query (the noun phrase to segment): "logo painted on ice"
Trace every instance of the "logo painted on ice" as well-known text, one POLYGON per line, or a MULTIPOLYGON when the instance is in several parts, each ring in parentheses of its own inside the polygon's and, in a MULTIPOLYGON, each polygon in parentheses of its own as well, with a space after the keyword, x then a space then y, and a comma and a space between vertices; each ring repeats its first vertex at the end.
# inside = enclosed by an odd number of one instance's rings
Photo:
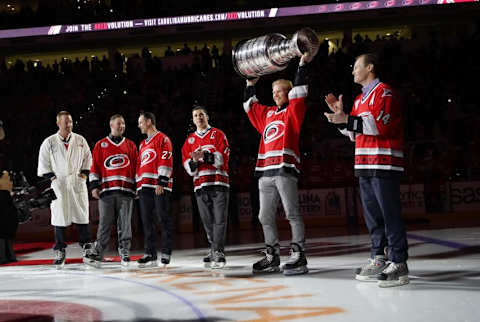
POLYGON ((265 144, 267 144, 276 140, 283 136, 285 132, 285 124, 281 121, 275 121, 267 125, 263 133, 263 139, 265 144))
POLYGON ((142 167, 150 163, 156 159, 157 155, 154 149, 147 149, 141 153, 141 162, 140 167, 142 167))
POLYGON ((110 156, 104 161, 104 165, 106 169, 111 170, 119 169, 127 167, 130 163, 130 161, 127 155, 125 154, 117 154, 110 156))

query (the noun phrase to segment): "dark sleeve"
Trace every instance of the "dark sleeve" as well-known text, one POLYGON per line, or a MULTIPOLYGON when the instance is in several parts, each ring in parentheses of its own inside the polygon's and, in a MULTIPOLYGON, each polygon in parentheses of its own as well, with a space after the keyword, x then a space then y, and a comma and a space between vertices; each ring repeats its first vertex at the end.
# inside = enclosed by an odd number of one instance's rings
POLYGON ((196 162, 192 160, 190 160, 188 164, 190 168, 191 172, 195 172, 198 167, 199 163, 200 162, 196 162))
POLYGON ((165 176, 159 176, 158 179, 158 185, 163 187, 167 187, 168 186, 169 178, 165 176))
POLYGON ((362 117, 353 116, 349 115, 346 127, 348 131, 359 133, 363 133, 363 121, 362 117))
POLYGON ((81 170, 80 173, 86 175, 88 178, 90 171, 85 169, 83 170, 81 170))
POLYGON ((294 84, 292 85, 296 86, 300 86, 308 84, 307 83, 307 66, 306 64, 302 66, 299 66, 295 77, 294 84))
POLYGON ((50 179, 54 177, 56 175, 52 172, 44 174, 43 173, 42 177, 50 179))
POLYGON ((91 190, 99 188, 100 184, 100 181, 98 180, 92 180, 94 181, 90 181, 89 186, 89 187, 91 190))
POLYGON ((255 90, 255 86, 247 86, 244 91, 244 102, 245 102, 252 97, 255 96, 256 92, 255 90))

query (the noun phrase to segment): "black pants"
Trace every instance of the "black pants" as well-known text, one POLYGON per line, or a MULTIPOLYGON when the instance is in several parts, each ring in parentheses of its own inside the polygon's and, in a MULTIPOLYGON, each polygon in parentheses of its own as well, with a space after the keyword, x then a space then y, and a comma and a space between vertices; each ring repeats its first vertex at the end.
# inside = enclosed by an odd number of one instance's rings
POLYGON ((17 261, 16 258, 13 248, 13 240, 8 238, 1 238, 0 236, 0 264, 3 264, 17 261))
POLYGON ((171 214, 171 192, 165 190, 162 195, 156 195, 154 189, 142 188, 139 193, 140 214, 142 220, 145 237, 144 242, 145 254, 153 255, 155 257, 157 256, 155 222, 158 218, 161 228, 162 253, 171 254, 172 250, 172 236, 173 222, 171 214))
POLYGON ((388 246, 388 252, 389 260, 397 263, 406 262, 408 258, 408 247, 405 227, 401 211, 400 188, 400 178, 364 177, 359 178, 364 217, 370 234, 372 244, 371 257, 384 254, 384 247, 388 246))
MULTIPOLYGON (((60 226, 54 226, 55 236, 55 241, 54 250, 56 250, 65 249, 67 246, 65 233, 66 227, 60 226)), ((83 248, 83 245, 89 242, 90 242, 90 234, 89 225, 87 224, 75 224, 79 235, 79 243, 83 248)))

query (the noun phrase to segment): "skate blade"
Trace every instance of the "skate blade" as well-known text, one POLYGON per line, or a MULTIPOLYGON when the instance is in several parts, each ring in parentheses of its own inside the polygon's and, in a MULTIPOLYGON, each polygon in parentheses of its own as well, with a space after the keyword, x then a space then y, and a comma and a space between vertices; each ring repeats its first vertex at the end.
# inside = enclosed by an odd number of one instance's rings
POLYGON ((58 265, 57 263, 55 266, 58 271, 59 270, 63 269, 63 268, 65 264, 64 261, 63 263, 58 265))
POLYGON ((224 262, 213 262, 210 266, 211 269, 221 269, 225 267, 226 263, 224 262))
POLYGON ((211 268, 211 262, 203 262, 204 268, 211 268))
POLYGON ((382 280, 378 281, 378 286, 382 288, 394 287, 409 284, 409 280, 408 276, 402 276, 404 277, 399 277, 399 280, 394 280, 396 281, 390 280, 391 281, 385 280, 384 281, 382 280))
POLYGON ((87 259, 84 258, 83 261, 83 263, 91 267, 97 268, 101 268, 101 264, 100 262, 87 259))
POLYGON ((121 261, 121 263, 120 263, 123 268, 128 268, 130 266, 130 262, 121 261))
POLYGON ((157 261, 151 261, 151 262, 143 264, 138 263, 138 267, 141 268, 156 267, 158 267, 157 261))
POLYGON ((294 269, 285 269, 283 270, 283 274, 286 276, 298 275, 307 274, 308 272, 308 268, 305 266, 294 269))
POLYGON ((275 273, 280 272, 280 267, 270 267, 270 268, 263 270, 256 270, 252 268, 252 272, 256 274, 262 274, 275 273))
POLYGON ((368 276, 360 275, 356 274, 355 277, 356 280, 367 282, 377 282, 378 280, 377 276, 368 276))

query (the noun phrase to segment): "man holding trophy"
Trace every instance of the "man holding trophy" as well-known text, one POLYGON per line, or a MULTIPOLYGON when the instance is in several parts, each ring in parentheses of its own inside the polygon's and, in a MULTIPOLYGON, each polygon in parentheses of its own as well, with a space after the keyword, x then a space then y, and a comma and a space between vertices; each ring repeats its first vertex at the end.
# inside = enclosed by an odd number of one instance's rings
POLYGON ((290 224, 292 235, 290 258, 282 267, 284 275, 308 274, 307 262, 304 251, 305 237, 303 218, 299 212, 298 193, 298 182, 300 158, 299 145, 299 137, 306 110, 305 100, 308 93, 306 78, 307 66, 318 50, 318 39, 313 30, 306 28, 296 33, 291 41, 278 34, 268 35, 240 43, 235 47, 233 55, 234 66, 238 73, 247 78, 247 85, 245 92, 244 108, 251 123, 261 135, 258 157, 254 176, 259 177, 259 189, 260 203, 259 220, 262 225, 266 246, 265 257, 253 265, 253 273, 280 272, 280 249, 279 238, 276 222, 277 204, 281 201, 290 224), (284 79, 280 79, 272 83, 272 93, 276 106, 266 106, 258 103, 254 86, 260 76, 283 69, 287 66, 289 60, 297 55, 301 57, 294 83, 284 79))

